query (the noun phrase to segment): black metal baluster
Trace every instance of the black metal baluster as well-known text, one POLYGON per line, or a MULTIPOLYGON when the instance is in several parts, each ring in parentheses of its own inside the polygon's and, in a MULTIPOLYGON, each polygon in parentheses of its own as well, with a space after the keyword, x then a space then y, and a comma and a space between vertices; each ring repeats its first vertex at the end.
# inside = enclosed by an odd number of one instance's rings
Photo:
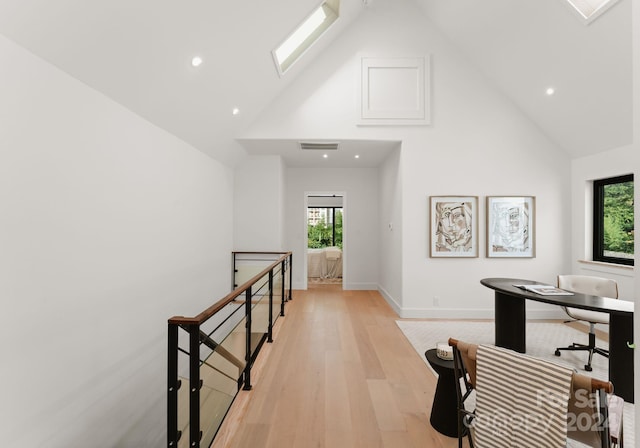
POLYGON ((286 299, 285 294, 285 289, 286 277, 285 279, 286 271, 286 260, 281 261, 281 273, 282 271, 281 278, 282 276, 281 283, 281 298, 282 298, 280 306, 280 316, 284 316, 285 314, 285 303, 286 299))
POLYGON ((200 390, 202 386, 202 382, 200 379, 200 331, 198 323, 189 325, 190 349, 189 365, 190 387, 189 405, 190 411, 190 447, 199 448, 202 434, 200 427, 200 390))
POLYGON ((289 256, 289 295, 288 300, 293 300, 292 293, 292 265, 293 267, 292 252, 289 256))
POLYGON ((167 419, 167 446, 172 448, 177 446, 181 434, 178 430, 178 391, 181 384, 178 378, 178 325, 172 324, 168 324, 168 382, 167 419))
POLYGON ((273 268, 269 272, 269 302, 268 331, 267 342, 272 343, 273 341, 273 268))
POLYGON ((251 369, 251 329, 252 325, 251 308, 251 297, 252 299, 251 287, 249 287, 246 292, 245 296, 246 298, 245 302, 246 332, 246 355, 245 378, 243 390, 252 390, 250 373, 251 369))

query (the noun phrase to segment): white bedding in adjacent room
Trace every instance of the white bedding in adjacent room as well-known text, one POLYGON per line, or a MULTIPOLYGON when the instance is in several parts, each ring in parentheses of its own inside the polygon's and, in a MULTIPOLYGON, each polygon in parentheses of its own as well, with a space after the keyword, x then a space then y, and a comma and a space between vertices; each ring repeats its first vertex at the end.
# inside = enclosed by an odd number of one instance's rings
POLYGON ((312 249, 307 249, 307 255, 308 261, 307 265, 308 273, 308 277, 313 278, 335 278, 342 277, 342 250, 338 247, 326 247, 328 248, 312 249))

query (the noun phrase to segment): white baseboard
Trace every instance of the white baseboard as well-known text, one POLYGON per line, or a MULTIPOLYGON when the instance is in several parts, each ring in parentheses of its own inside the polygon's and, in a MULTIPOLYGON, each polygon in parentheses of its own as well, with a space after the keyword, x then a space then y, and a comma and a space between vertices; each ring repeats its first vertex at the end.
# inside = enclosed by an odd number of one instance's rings
MULTIPOLYGON (((384 287, 378 285, 378 290, 385 300, 400 318, 416 318, 439 319, 495 319, 495 312, 493 308, 481 309, 440 308, 406 308, 401 306, 384 287)), ((537 320, 554 319, 567 319, 568 317, 560 307, 555 307, 549 306, 544 309, 526 309, 526 315, 527 319, 537 320)))
POLYGON ((347 283, 343 283, 343 289, 346 290, 378 290, 378 285, 375 283, 361 282, 363 283, 351 282, 345 282, 347 283))
MULTIPOLYGON (((397 312, 401 318, 423 318, 446 319, 495 319, 495 312, 493 308, 489 309, 458 309, 436 308, 401 308, 399 313, 397 312)), ((568 317, 559 307, 558 310, 526 310, 526 318, 535 320, 554 319, 565 319, 568 317)))
MULTIPOLYGON (((495 313, 494 308, 486 309, 433 308, 403 308, 392 296, 388 291, 381 286, 373 283, 347 283, 342 285, 344 290, 377 290, 389 305, 400 318, 447 319, 494 319, 495 313)), ((568 317, 560 307, 550 307, 547 309, 526 309, 526 315, 527 319, 535 320, 556 319, 567 319, 568 317)), ((297 284, 293 282, 293 289, 306 289, 302 283, 297 284)))
MULTIPOLYGON (((343 282, 342 286, 344 290, 378 290, 378 286, 376 283, 362 282, 361 283, 355 282, 343 282)), ((292 282, 293 289, 304 290, 308 289, 308 283, 302 282, 292 282)))
POLYGON ((384 288, 379 285, 378 284, 378 288, 377 288, 379 292, 385 300, 391 307, 398 316, 401 316, 401 312, 402 310, 400 306, 393 298, 384 288))

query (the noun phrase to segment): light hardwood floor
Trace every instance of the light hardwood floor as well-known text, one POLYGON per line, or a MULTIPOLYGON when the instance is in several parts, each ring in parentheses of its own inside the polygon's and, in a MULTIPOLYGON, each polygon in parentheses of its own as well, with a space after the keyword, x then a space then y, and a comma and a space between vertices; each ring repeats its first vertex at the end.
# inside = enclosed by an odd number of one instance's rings
POLYGON ((313 285, 306 291, 293 291, 294 300, 287 304, 285 317, 278 320, 273 344, 266 344, 252 371, 253 390, 239 393, 214 443, 214 447, 250 448, 263 447, 346 448, 361 447, 418 448, 431 447, 440 448, 457 447, 457 439, 446 437, 434 430, 428 422, 436 383, 436 379, 396 325, 397 316, 376 291, 343 291, 339 285, 313 285))

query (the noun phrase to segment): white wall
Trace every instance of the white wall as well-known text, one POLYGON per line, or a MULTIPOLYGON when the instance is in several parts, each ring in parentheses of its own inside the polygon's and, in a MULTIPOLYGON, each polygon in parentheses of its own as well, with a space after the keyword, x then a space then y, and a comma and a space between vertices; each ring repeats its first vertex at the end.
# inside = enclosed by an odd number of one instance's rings
MULTIPOLYGON (((603 276, 615 279, 619 285, 620 298, 638 303, 638 294, 640 290, 640 276, 634 274, 637 268, 621 267, 603 264, 585 263, 580 260, 590 260, 592 253, 590 243, 592 239, 591 215, 592 211, 592 180, 633 173, 636 181, 640 178, 640 75, 640 7, 635 1, 632 5, 633 47, 633 91, 634 99, 633 106, 634 140, 631 145, 606 151, 595 155, 578 159, 572 161, 572 228, 575 232, 572 236, 572 272, 603 276)), ((640 358, 636 353, 634 357, 635 381, 634 379, 635 401, 637 403, 640 389, 640 358)), ((635 187, 635 221, 637 226, 639 213, 640 188, 635 187)), ((640 322, 639 313, 634 314, 634 335, 640 334, 640 322)), ((635 267, 639 264, 640 242, 635 240, 635 267)), ((636 412, 635 419, 635 428, 640 427, 640 413, 636 412)))
POLYGON ((254 156, 245 158, 236 168, 234 187, 234 251, 272 251, 289 250, 283 247, 284 191, 284 181, 285 169, 280 156, 254 156))
POLYGON ((293 288, 298 289, 306 289, 306 249, 307 245, 305 196, 310 193, 341 193, 344 197, 343 232, 343 289, 376 289, 378 284, 378 263, 379 251, 377 242, 379 237, 378 176, 377 169, 371 168, 354 169, 340 168, 330 169, 288 168, 286 175, 286 214, 285 223, 286 233, 285 246, 293 251, 293 288))
POLYGON ((402 263, 403 221, 402 193, 401 150, 399 146, 381 165, 379 169, 379 198, 380 210, 379 233, 379 289, 381 293, 399 315, 402 311, 402 273, 403 267, 402 263))
MULTIPOLYGON (((636 149, 635 154, 640 153, 640 6, 637 1, 632 3, 632 40, 633 74, 632 78, 633 82, 633 142, 636 149)), ((635 379, 634 383, 635 401, 637 403, 640 396, 640 356, 636 353, 634 360, 634 365, 635 379)), ((635 222, 639 221, 637 217, 640 216, 640 188, 634 188, 635 195, 634 202, 635 207, 634 218, 635 222)), ((636 238, 634 251, 635 255, 635 260, 634 265, 638 267, 640 259, 640 240, 636 238)), ((640 313, 634 313, 634 335, 640 335, 640 313)), ((634 297, 636 301, 640 292, 640 276, 635 276, 635 292, 634 297)), ((634 168, 634 179, 640 178, 640 164, 636 161, 634 168)), ((635 428, 640 428, 640 412, 635 412, 635 428)))
MULTIPOLYGON (((554 145, 509 101, 486 84, 482 76, 463 63, 442 41, 433 51, 434 105, 436 120, 430 130, 404 137, 402 164, 403 196, 403 317, 493 317, 494 293, 480 284, 480 279, 488 277, 508 277, 532 279, 553 283, 558 273, 567 270, 570 228, 564 224, 570 221, 569 199, 569 157, 554 145), (477 218, 480 255, 477 259, 455 259, 429 258, 429 227, 428 198, 433 195, 478 195, 480 214, 477 218), (529 195, 536 197, 535 229, 536 257, 527 259, 485 259, 486 235, 485 196, 529 195)), ((542 318, 559 316, 558 308, 536 303, 527 304, 527 317, 542 318)), ((425 41, 437 43, 435 36, 425 41)))
POLYGON ((166 444, 166 320, 173 315, 193 315, 229 291, 233 172, 0 36, 0 230, 0 292, 3 321, 0 332, 0 375, 4 388, 0 402, 0 430, 3 446, 18 447, 148 447, 166 444))
MULTIPOLYGON (((401 306, 400 314, 409 317, 493 317, 493 293, 479 284, 481 278, 495 276, 532 278, 541 281, 553 282, 557 273, 569 269, 570 228, 561 224, 570 220, 569 202, 570 198, 569 159, 563 151, 547 140, 511 102, 491 85, 461 54, 432 27, 419 8, 411 0, 372 2, 360 18, 340 38, 340 46, 334 46, 321 56, 311 70, 304 73, 272 105, 243 137, 250 138, 386 139, 403 141, 398 171, 401 175, 401 227, 393 227, 401 232, 402 290, 393 277, 381 277, 379 286, 394 307, 401 306), (480 247, 484 249, 484 198, 488 195, 533 195, 537 197, 537 257, 533 259, 485 259, 481 249, 481 258, 448 260, 428 258, 428 196, 433 195, 478 195, 480 199, 480 247), (386 57, 431 55, 431 86, 432 124, 428 126, 358 126, 357 101, 360 60, 362 55, 386 57), (434 296, 439 297, 440 306, 434 306, 434 296)), ((529 315, 534 317, 562 316, 555 308, 536 304, 529 307, 529 315)), ((397 259, 397 255, 390 247, 386 237, 379 257, 397 259)), ((386 198, 380 209, 387 215, 390 204, 386 198)), ((386 215, 377 227, 381 229, 388 224, 386 215)), ((383 183, 392 182, 390 175, 385 171, 383 183)))

